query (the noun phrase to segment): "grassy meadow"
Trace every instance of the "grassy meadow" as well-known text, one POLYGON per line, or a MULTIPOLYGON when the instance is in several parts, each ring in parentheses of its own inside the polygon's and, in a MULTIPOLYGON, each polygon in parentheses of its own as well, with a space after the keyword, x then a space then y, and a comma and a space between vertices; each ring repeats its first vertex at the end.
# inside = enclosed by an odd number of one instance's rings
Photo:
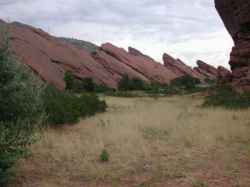
POLYGON ((13 187, 114 187, 155 187, 250 187, 250 110, 227 110, 220 108, 202 108, 203 97, 199 95, 189 95, 187 96, 179 96, 156 98, 141 97, 139 98, 105 97, 108 107, 107 112, 82 120, 74 126, 66 125, 60 129, 54 128, 47 128, 36 143, 30 146, 31 155, 19 161, 16 166, 16 179, 8 186, 13 187), (108 159, 104 162, 100 157, 104 150, 108 159))

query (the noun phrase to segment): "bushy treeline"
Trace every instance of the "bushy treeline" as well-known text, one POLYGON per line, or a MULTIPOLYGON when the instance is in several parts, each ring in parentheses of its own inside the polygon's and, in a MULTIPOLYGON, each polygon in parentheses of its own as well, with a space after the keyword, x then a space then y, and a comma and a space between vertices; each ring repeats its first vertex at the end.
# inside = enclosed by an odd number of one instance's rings
POLYGON ((64 79, 66 86, 66 90, 77 93, 87 92, 92 93, 97 93, 110 91, 113 90, 104 85, 99 85, 94 82, 92 78, 88 78, 79 79, 74 76, 70 71, 67 71, 65 74, 64 79))
POLYGON ((45 111, 48 117, 48 123, 51 125, 59 125, 67 123, 69 124, 73 124, 78 122, 81 116, 82 117, 87 117, 95 114, 99 112, 103 112, 105 111, 107 106, 106 105, 105 101, 101 101, 95 94, 83 93, 79 95, 76 95, 69 92, 61 92, 51 86, 48 86, 45 90, 43 95, 44 99, 44 105, 45 111))
POLYGON ((205 99, 203 106, 208 107, 221 107, 229 109, 243 109, 250 108, 250 93, 239 93, 229 86, 216 86, 218 87, 214 87, 210 94, 205 99))
POLYGON ((118 88, 121 91, 144 91, 151 94, 175 94, 188 93, 198 91, 200 90, 198 86, 201 83, 200 80, 187 75, 176 79, 170 82, 172 83, 168 84, 162 84, 155 82, 151 83, 147 83, 142 80, 134 78, 131 79, 126 75, 120 80, 118 88))
POLYGON ((169 84, 161 84, 157 82, 153 82, 149 83, 142 80, 138 78, 131 78, 127 75, 123 75, 121 79, 118 83, 118 89, 114 90, 104 85, 99 85, 94 82, 92 78, 87 78, 81 79, 77 78, 70 72, 66 72, 64 78, 66 85, 66 89, 72 92, 79 93, 85 92, 94 93, 105 93, 109 95, 118 96, 125 96, 127 97, 136 95, 129 92, 134 91, 142 91, 150 95, 155 94, 162 94, 166 95, 181 94, 191 93, 200 91, 203 89, 199 85, 201 84, 200 80, 187 75, 182 77, 180 77, 174 80, 169 84))
MULTIPOLYGON (((13 171, 13 167, 18 159, 25 156, 28 152, 27 146, 34 142, 35 138, 35 132, 46 125, 51 125, 53 126, 66 123, 71 124, 76 123, 81 117, 85 117, 93 115, 98 112, 106 111, 106 103, 93 94, 75 94, 67 91, 63 92, 59 91, 53 87, 43 83, 27 68, 18 63, 11 54, 9 48, 9 40, 7 31, 1 31, 0 34, 0 86, 0 186, 5 186, 6 183, 14 173, 13 171)), ((90 88, 88 83, 86 87, 90 88)))
POLYGON ((147 86, 147 85, 143 80, 136 78, 134 78, 130 79, 128 75, 124 75, 120 81, 119 81, 118 85, 118 89, 122 91, 126 91, 141 90, 145 90, 147 86))

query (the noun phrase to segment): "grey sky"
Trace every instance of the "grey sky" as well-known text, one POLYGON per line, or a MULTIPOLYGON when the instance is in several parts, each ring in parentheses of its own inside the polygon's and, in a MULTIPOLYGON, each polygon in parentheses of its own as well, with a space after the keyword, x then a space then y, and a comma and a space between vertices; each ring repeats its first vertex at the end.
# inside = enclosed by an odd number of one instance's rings
POLYGON ((162 53, 166 52, 174 56, 183 59, 188 65, 194 65, 198 58, 214 65, 221 65, 228 66, 229 53, 233 44, 231 39, 224 27, 214 7, 214 0, 116 0, 0 0, 0 18, 10 21, 18 21, 38 27, 55 35, 60 36, 72 37, 93 42, 99 44, 106 42, 111 42, 118 46, 126 48, 129 46, 135 47, 159 61, 161 61, 162 53))

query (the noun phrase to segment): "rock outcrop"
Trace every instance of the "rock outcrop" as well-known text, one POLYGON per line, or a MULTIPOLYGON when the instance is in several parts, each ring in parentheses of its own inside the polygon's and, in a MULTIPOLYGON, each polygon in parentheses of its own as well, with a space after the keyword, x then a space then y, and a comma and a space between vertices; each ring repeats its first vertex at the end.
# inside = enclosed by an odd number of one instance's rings
POLYGON ((62 42, 55 37, 51 36, 43 31, 29 26, 17 23, 13 23, 8 25, 10 33, 11 45, 13 51, 19 60, 21 62, 29 66, 43 79, 47 82, 54 85, 59 89, 64 89, 64 75, 65 71, 70 71, 76 76, 80 78, 84 78, 89 77, 93 78, 97 83, 109 85, 111 87, 115 87, 116 83, 111 74, 104 69, 103 66, 96 62, 91 55, 91 54, 84 50, 77 48, 70 44, 62 42))
POLYGON ((200 60, 198 60, 197 63, 198 69, 202 71, 202 72, 206 72, 209 78, 212 79, 216 79, 218 75, 217 69, 211 65, 208 64, 200 60))
POLYGON ((165 84, 178 77, 175 73, 170 70, 166 68, 161 64, 146 56, 139 53, 136 53, 136 55, 129 53, 127 53, 124 49, 120 48, 117 47, 109 43, 108 43, 101 45, 101 49, 107 53, 133 69, 137 72, 138 72, 152 82, 157 82, 165 84))
POLYGON ((132 78, 138 78, 148 83, 155 82, 166 84, 179 77, 187 75, 203 80, 207 78, 214 77, 209 73, 213 74, 213 68, 209 66, 201 65, 199 71, 188 66, 186 64, 177 58, 176 60, 169 55, 165 54, 163 58, 165 65, 158 63, 152 58, 144 54, 135 48, 129 47, 127 51, 121 48, 119 48, 109 43, 104 44, 100 47, 92 43, 74 39, 60 38, 52 36, 42 30, 18 22, 10 23, 6 23, 0 20, 0 27, 8 27, 10 34, 11 49, 20 62, 30 67, 35 72, 45 81, 61 90, 65 88, 64 77, 65 71, 71 71, 78 79, 91 78, 98 84, 102 84, 112 88, 117 88, 119 82, 125 74, 132 78))
POLYGON ((188 75, 192 77, 197 78, 201 80, 205 79, 205 77, 201 74, 198 72, 194 70, 179 59, 175 59, 171 56, 166 53, 163 56, 163 58, 164 66, 169 69, 176 73, 179 76, 183 76, 188 75))
POLYGON ((232 73, 227 69, 221 66, 220 65, 217 69, 218 75, 217 80, 218 78, 218 83, 221 84, 227 84, 231 82, 232 77, 232 73))
POLYGON ((92 56, 98 63, 102 65, 105 70, 111 74, 116 82, 116 88, 118 83, 122 78, 123 76, 128 75, 129 78, 135 78, 140 79, 144 81, 149 83, 151 81, 143 75, 139 73, 125 64, 118 60, 112 56, 108 54, 102 50, 97 50, 92 56))
POLYGON ((232 71, 232 85, 239 91, 250 91, 250 0, 215 0, 215 5, 226 27, 233 39, 235 45, 232 50, 230 57, 230 64, 232 71))
MULTIPOLYGON (((183 62, 179 59, 175 59, 171 56, 165 53, 163 56, 164 66, 174 72, 179 76, 183 76, 188 75, 195 78, 202 80, 200 81, 211 80, 216 80, 218 76, 218 69, 217 69, 211 65, 208 64, 200 60, 197 61, 197 67, 193 68, 192 68, 188 66, 183 62)), ((223 69, 226 70, 226 68, 223 69)))

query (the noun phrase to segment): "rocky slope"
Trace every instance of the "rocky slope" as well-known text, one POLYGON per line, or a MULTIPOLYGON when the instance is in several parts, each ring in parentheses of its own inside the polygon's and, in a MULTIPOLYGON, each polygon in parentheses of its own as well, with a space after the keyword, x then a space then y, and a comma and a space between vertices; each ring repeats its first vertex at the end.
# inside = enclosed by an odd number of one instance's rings
POLYGON ((152 82, 157 82, 165 84, 176 78, 180 77, 184 75, 189 75, 203 80, 207 78, 212 79, 216 78, 214 68, 208 65, 199 67, 198 71, 186 65, 180 60, 176 60, 169 55, 165 54, 163 58, 165 65, 158 63, 155 60, 136 49, 129 47, 128 51, 108 43, 104 44, 100 47, 99 47, 94 44, 80 40, 54 37, 39 29, 23 24, 15 22, 13 23, 6 23, 0 20, 0 27, 9 27, 11 48, 19 61, 29 66, 44 80, 49 83, 54 85, 59 89, 63 90, 65 88, 64 77, 64 73, 67 71, 71 71, 77 78, 92 78, 96 83, 105 85, 113 88, 117 88, 119 82, 123 75, 127 75, 131 78, 137 78, 149 83, 152 82))
POLYGON ((250 91, 250 0, 215 0, 215 5, 226 27, 233 39, 235 45, 232 50, 230 57, 230 64, 232 71, 232 83, 235 88, 240 91, 250 91))
POLYGON ((177 75, 182 76, 188 75, 192 77, 197 78, 203 81, 207 79, 214 80, 218 79, 217 78, 218 72, 217 72, 218 70, 212 66, 200 60, 197 61, 197 67, 193 68, 192 68, 188 66, 183 62, 179 59, 175 59, 171 56, 165 53, 163 56, 164 66, 169 69, 170 69, 177 74, 177 75))

